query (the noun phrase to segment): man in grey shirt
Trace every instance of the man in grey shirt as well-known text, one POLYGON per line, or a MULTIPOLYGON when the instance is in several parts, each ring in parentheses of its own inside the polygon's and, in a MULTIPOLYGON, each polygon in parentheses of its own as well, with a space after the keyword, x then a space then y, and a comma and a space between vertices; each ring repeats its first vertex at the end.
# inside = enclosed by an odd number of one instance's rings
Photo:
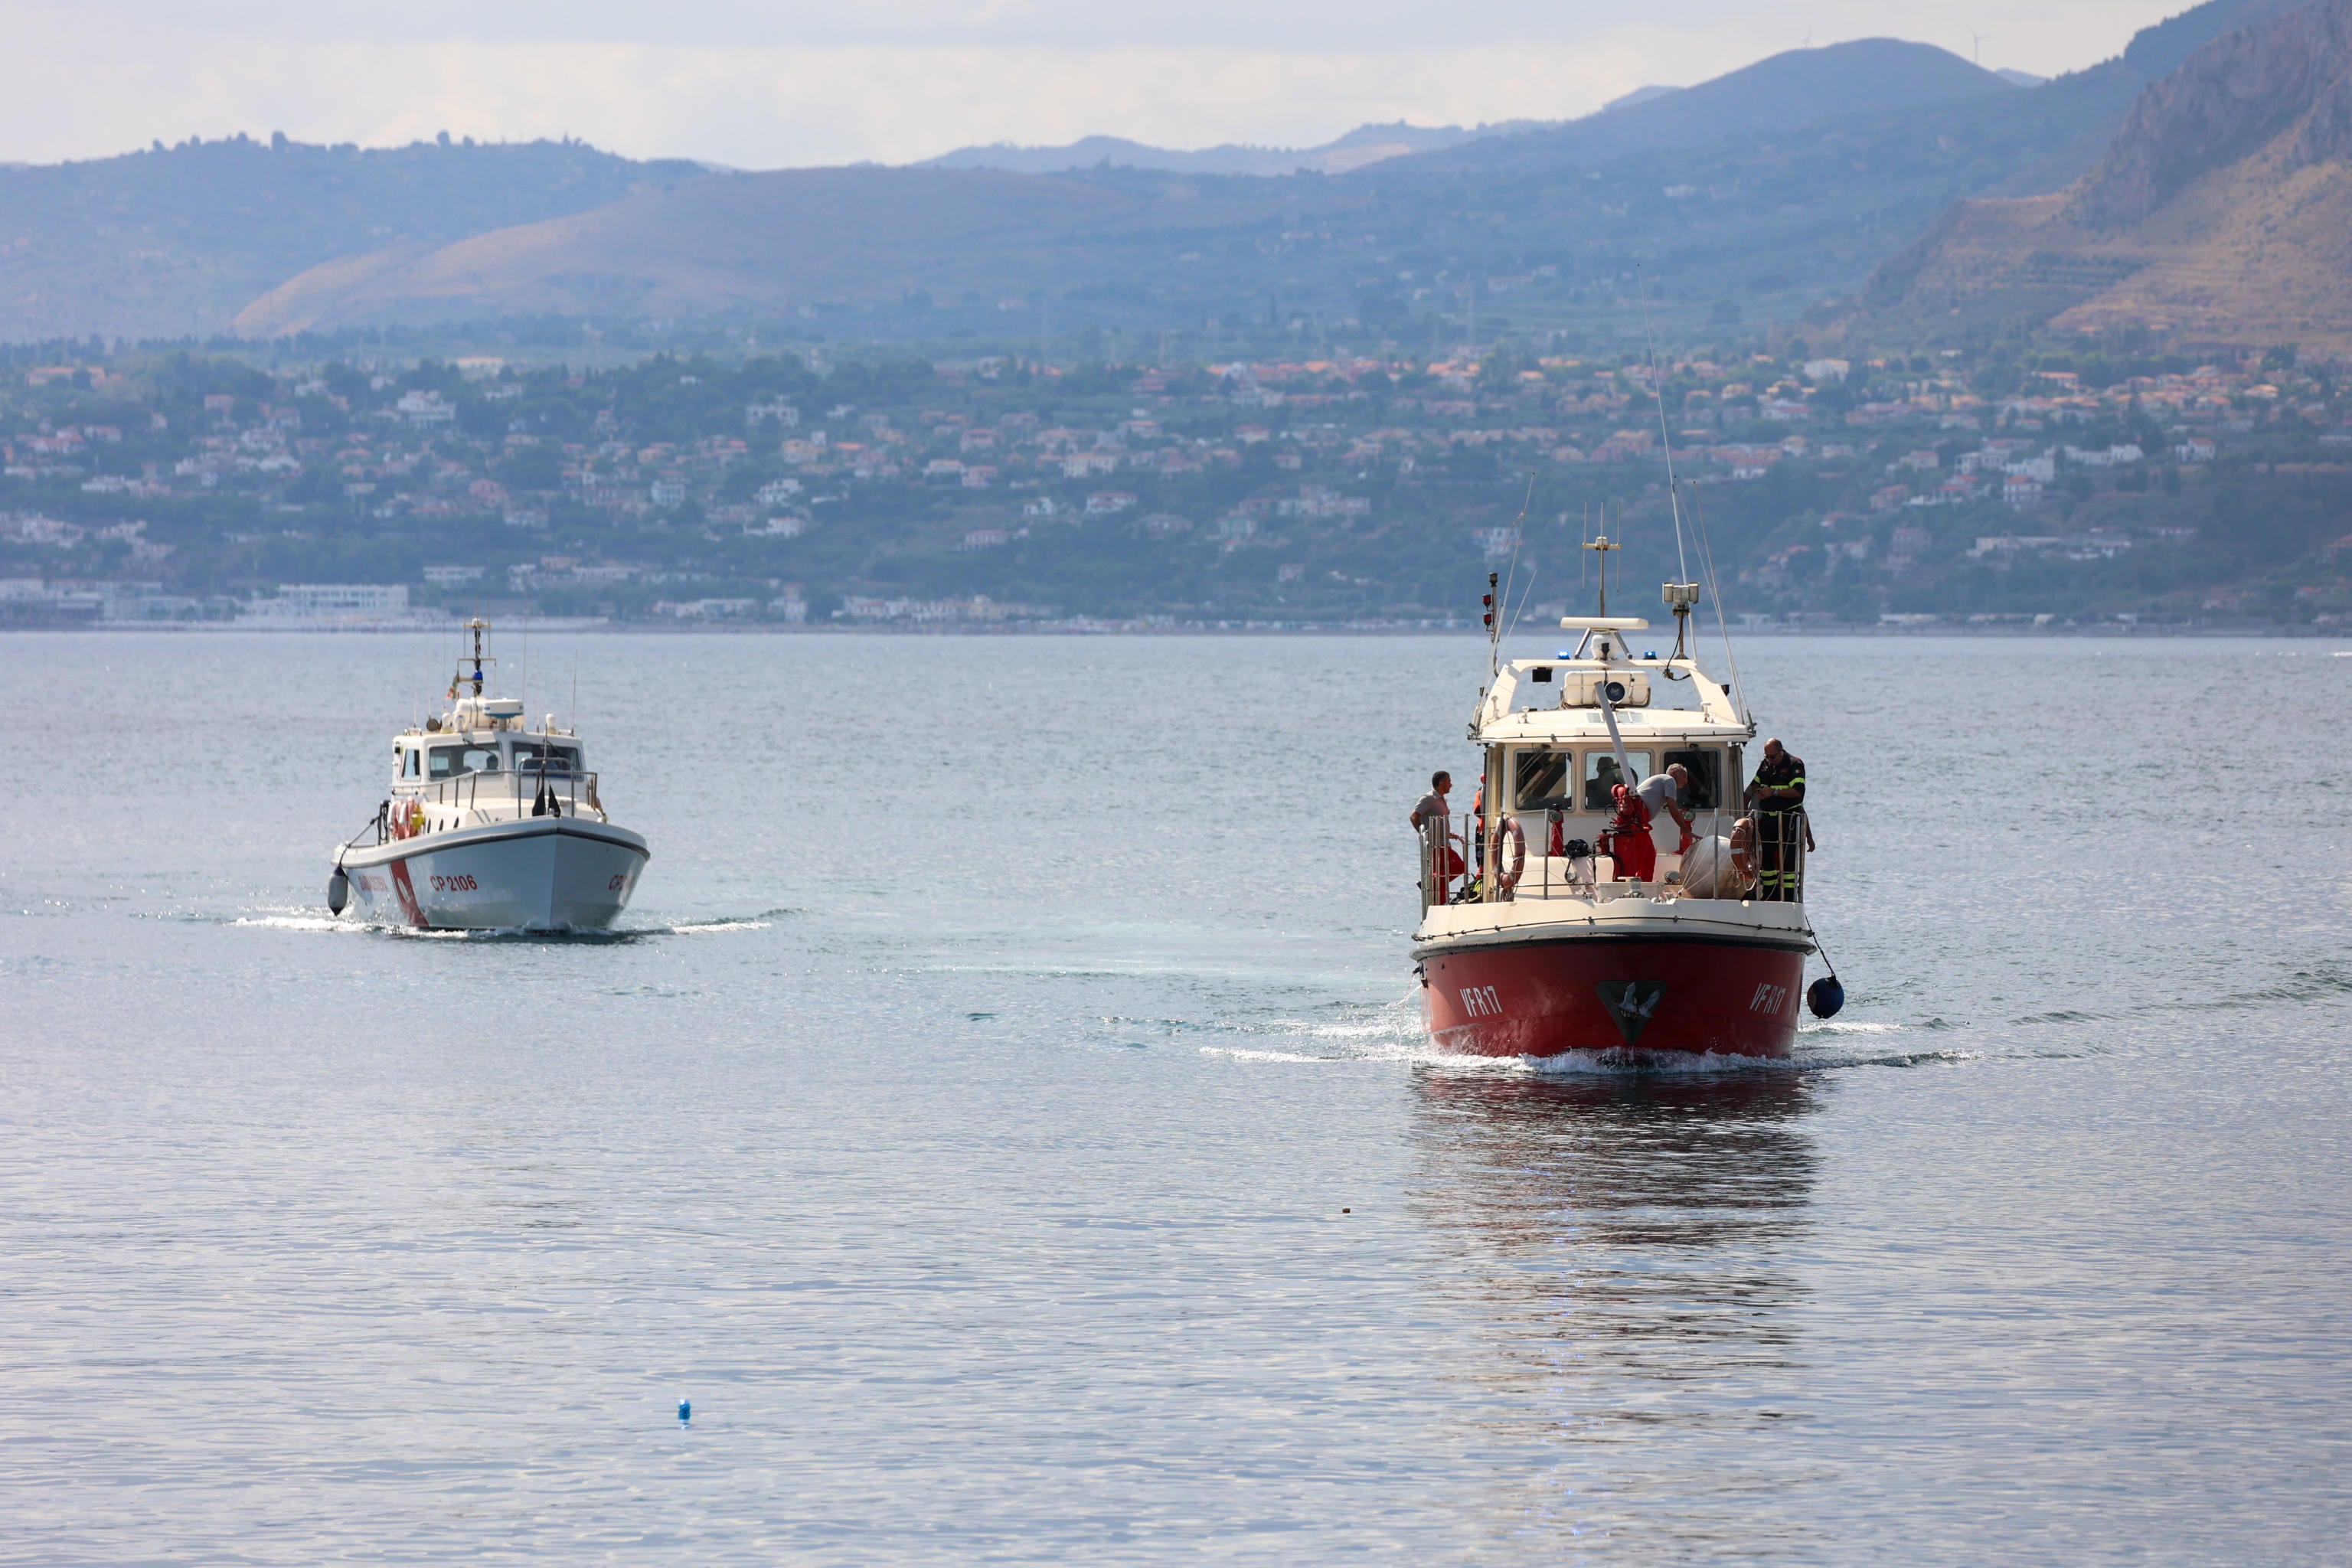
POLYGON ((1424 844, 1424 885, 1437 902, 1449 902, 1449 889, 1454 879, 1462 875, 1466 866, 1454 846, 1461 841, 1450 827, 1450 807, 1446 797, 1452 783, 1450 773, 1442 770, 1433 773, 1430 793, 1422 797, 1412 810, 1409 821, 1424 844))
POLYGON ((1433 774, 1430 793, 1422 797, 1413 807, 1409 819, 1411 826, 1418 832, 1428 819, 1433 818, 1443 821, 1450 816, 1450 808, 1446 796, 1451 785, 1450 773, 1441 770, 1433 774))
POLYGON ((1682 763, 1670 765, 1665 773, 1653 775, 1642 781, 1637 792, 1654 824, 1661 815, 1671 815, 1680 831, 1680 842, 1676 853, 1686 851, 1693 840, 1691 815, 1683 807, 1682 802, 1688 789, 1688 772, 1682 763))

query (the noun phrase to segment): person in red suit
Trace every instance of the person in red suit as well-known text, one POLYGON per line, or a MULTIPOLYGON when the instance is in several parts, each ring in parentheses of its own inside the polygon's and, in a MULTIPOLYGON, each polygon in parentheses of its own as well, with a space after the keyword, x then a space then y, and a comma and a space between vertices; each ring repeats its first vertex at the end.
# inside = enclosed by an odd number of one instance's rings
POLYGON ((1651 837, 1652 816, 1637 792, 1621 782, 1612 788, 1614 816, 1601 840, 1602 847, 1615 859, 1619 875, 1646 881, 1654 878, 1656 850, 1651 837))

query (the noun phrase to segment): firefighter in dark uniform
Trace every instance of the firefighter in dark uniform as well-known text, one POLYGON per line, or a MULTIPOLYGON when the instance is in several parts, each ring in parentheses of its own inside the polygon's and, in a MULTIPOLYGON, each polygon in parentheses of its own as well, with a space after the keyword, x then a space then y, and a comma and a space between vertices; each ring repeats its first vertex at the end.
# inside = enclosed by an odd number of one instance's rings
POLYGON ((1757 826, 1759 898, 1771 901, 1793 901, 1800 897, 1801 843, 1804 833, 1805 764, 1776 738, 1766 741, 1763 758, 1744 795, 1757 826))

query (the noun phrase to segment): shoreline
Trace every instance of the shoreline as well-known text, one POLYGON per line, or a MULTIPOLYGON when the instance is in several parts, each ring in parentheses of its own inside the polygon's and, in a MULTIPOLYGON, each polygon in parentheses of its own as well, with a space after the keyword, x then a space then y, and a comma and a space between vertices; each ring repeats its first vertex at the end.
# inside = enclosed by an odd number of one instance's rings
MULTIPOLYGON (((551 617, 527 622, 531 630, 544 633, 660 637, 714 635, 730 637, 1263 637, 1266 636, 1454 637, 1484 638, 1483 629, 1471 625, 1388 622, 1323 623, 1273 621, 1163 625, 1078 618, 996 625, 900 625, 813 626, 710 623, 664 625, 590 617, 551 617)), ((2352 627, 2267 625, 2225 626, 2154 626, 2105 623, 2069 626, 1937 624, 1896 626, 1753 626, 1738 628, 1738 637, 1915 638, 1918 637, 2221 638, 2315 641, 2339 638, 2352 643, 2352 627)), ((55 624, 0 626, 0 636, 130 634, 173 636, 354 637, 442 636, 462 630, 465 623, 453 618, 446 624, 258 626, 231 622, 55 624)))

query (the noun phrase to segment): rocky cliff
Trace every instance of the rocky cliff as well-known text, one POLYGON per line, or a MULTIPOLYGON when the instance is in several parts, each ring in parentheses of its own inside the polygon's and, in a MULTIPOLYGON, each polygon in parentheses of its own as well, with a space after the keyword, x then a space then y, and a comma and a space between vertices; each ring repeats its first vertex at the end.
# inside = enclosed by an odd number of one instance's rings
POLYGON ((2086 331, 2137 325, 2195 342, 2274 343, 2352 350, 2352 0, 2314 0, 2301 6, 2258 5, 2253 22, 2194 49, 2173 73, 2145 89, 2104 157, 2074 185, 2052 196, 1957 203, 1921 239, 1880 267, 1864 295, 1866 312, 1852 324, 1867 339, 1976 330, 2020 317, 2086 331))
POLYGON ((2352 0, 2316 0, 2247 26, 2197 49, 2177 71, 2144 90, 2106 155, 2076 191, 2071 216, 2095 228, 2140 223, 2198 176, 2251 155, 2298 118, 2311 117, 2296 150, 2303 163, 2344 155, 2346 110, 2352 101, 2352 0), (2312 110, 2326 103, 2326 130, 2312 110))

